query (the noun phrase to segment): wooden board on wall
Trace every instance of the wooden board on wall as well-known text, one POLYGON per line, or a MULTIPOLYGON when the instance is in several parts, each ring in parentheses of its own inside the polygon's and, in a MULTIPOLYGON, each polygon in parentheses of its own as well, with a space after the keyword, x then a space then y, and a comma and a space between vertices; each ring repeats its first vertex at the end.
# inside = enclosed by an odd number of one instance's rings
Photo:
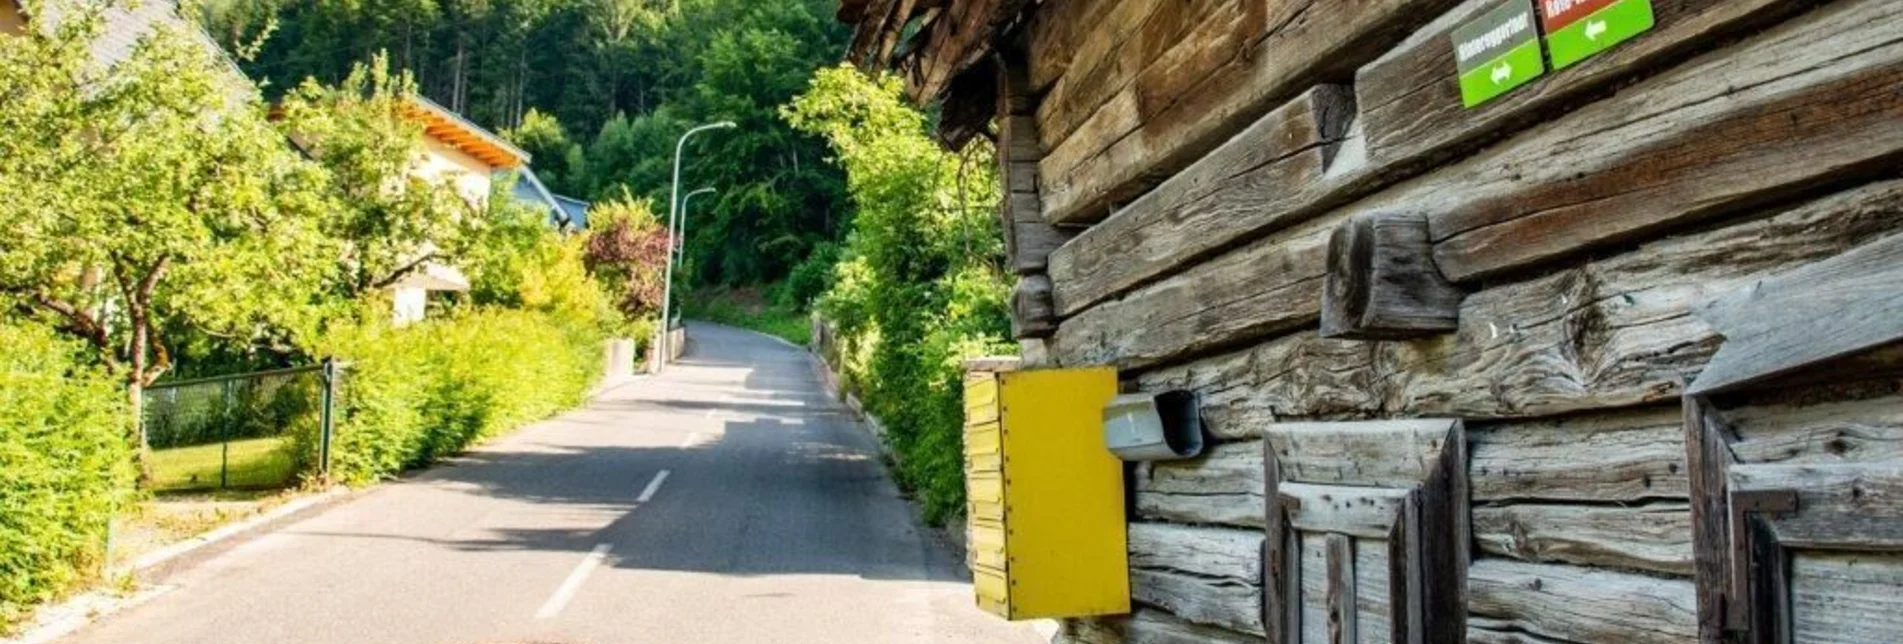
POLYGON ((1749 281, 1836 254, 1894 230, 1897 212, 1903 211, 1903 181, 1876 183, 1786 209, 1773 216, 1650 243, 1629 252, 1473 294, 1462 305, 1459 331, 1451 336, 1411 342, 1326 341, 1310 331, 1282 337, 1251 348, 1141 373, 1137 379, 1143 390, 1191 389, 1200 393, 1211 426, 1258 427, 1282 417, 1326 417, 1332 415, 1432 414, 1477 419, 1543 416, 1676 400, 1685 378, 1706 362, 1721 340, 1711 328, 1688 314, 1690 305, 1749 281))
POLYGON ((1408 31, 1455 3, 1450 0, 1381 0, 1373 2, 1299 1, 1269 4, 1261 15, 1262 2, 1245 4, 1244 19, 1213 27, 1206 36, 1186 38, 1141 72, 1144 78, 1125 87, 1092 116, 1098 126, 1086 122, 1053 146, 1043 168, 1047 176, 1062 177, 1052 183, 1044 204, 1047 220, 1075 224, 1104 218, 1110 205, 1128 201, 1200 157, 1276 105, 1319 80, 1344 77, 1406 35, 1408 31), (1117 105, 1124 112, 1106 111, 1117 105))
POLYGON ((1323 278, 1326 254, 1316 252, 1334 221, 1357 212, 1404 206, 1429 211, 1438 267, 1454 279, 1470 279, 1552 260, 1669 226, 1748 210, 1773 197, 1793 195, 1879 173, 1878 162, 1903 155, 1903 129, 1887 125, 1903 117, 1903 96, 1878 89, 1903 80, 1903 36, 1866 19, 1903 20, 1903 6, 1860 0, 1830 6, 1654 78, 1478 156, 1414 180, 1325 217, 1267 237, 1076 316, 1058 329, 1055 346, 1059 359, 1071 363, 1114 362, 1128 369, 1173 360, 1303 326, 1319 314, 1319 301, 1300 290, 1265 298, 1262 293, 1323 278), (1480 245, 1448 228, 1491 212, 1532 212, 1536 204, 1577 200, 1583 185, 1632 185, 1647 198, 1621 194, 1591 201, 1591 207, 1538 210, 1536 215, 1484 227, 1487 235, 1540 222, 1537 244, 1500 238, 1480 245), (1809 42, 1868 43, 1869 48, 1836 64, 1817 68, 1809 42), (1762 152, 1693 162, 1688 151, 1712 145, 1715 139, 1731 150, 1762 152), (1818 116, 1801 128, 1771 127, 1761 119, 1834 113, 1842 118, 1818 116), (1645 160, 1647 155, 1685 165, 1677 172, 1645 160), (1120 320, 1154 320, 1155 325, 1131 324, 1120 320))

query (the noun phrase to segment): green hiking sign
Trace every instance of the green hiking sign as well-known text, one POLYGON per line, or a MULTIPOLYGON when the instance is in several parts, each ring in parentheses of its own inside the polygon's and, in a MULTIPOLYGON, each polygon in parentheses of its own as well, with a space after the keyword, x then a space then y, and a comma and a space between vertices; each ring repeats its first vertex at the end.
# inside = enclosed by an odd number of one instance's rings
POLYGON ((1531 0, 1509 0, 1455 30, 1452 36, 1460 78, 1460 85, 1464 103, 1469 109, 1491 100, 1544 74, 1546 69, 1535 24, 1535 11, 1531 0))
POLYGON ((1649 30, 1655 25, 1651 0, 1542 0, 1542 20, 1554 69, 1564 69, 1649 30))

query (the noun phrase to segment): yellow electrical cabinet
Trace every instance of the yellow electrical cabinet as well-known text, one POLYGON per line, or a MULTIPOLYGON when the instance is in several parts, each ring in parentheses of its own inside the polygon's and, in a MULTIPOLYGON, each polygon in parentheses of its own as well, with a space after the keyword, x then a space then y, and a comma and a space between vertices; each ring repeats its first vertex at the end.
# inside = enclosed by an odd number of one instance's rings
POLYGON ((1018 370, 1014 360, 986 359, 967 362, 964 395, 967 421, 964 434, 969 553, 978 605, 984 610, 1012 620, 1122 614, 1130 610, 1123 466, 1103 445, 1102 409, 1117 394, 1116 372, 1110 368, 1018 370))

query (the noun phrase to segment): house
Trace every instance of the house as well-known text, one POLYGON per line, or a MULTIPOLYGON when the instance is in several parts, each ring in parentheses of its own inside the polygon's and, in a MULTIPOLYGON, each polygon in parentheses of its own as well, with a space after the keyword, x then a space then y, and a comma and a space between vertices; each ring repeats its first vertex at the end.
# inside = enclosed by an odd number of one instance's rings
MULTIPOLYGON (((225 73, 222 77, 232 101, 250 100, 257 88, 222 48, 195 22, 180 15, 177 0, 143 0, 139 2, 112 3, 103 7, 103 27, 97 40, 90 47, 92 62, 102 68, 110 68, 129 59, 139 41, 158 29, 172 29, 184 34, 220 62, 225 73)), ((39 2, 29 10, 18 0, 0 0, 0 35, 22 35, 35 28, 50 31, 68 8, 57 2, 39 2)))
POLYGON ((1903 641, 1903 460, 1903 217, 1903 3, 1887 0, 1809 2, 1472 0, 841 0, 837 17, 856 26, 850 56, 864 67, 896 70, 915 99, 940 109, 939 134, 949 145, 993 135, 1008 193, 1000 210, 1017 285, 1013 317, 1026 361, 1041 366, 1114 365, 1127 392, 1193 392, 1213 444, 1196 459, 1140 463, 1129 478, 1132 615, 1068 619, 1063 637, 1080 642, 1558 642, 1903 641))
POLYGON ((548 223, 558 230, 570 232, 586 229, 586 216, 587 202, 552 193, 532 170, 524 165, 512 189, 512 197, 524 205, 546 211, 549 215, 548 223))
MULTIPOLYGON (((498 177, 514 173, 525 175, 537 186, 528 170, 529 155, 500 137, 419 94, 408 99, 403 115, 421 124, 424 132, 424 147, 422 155, 410 172, 427 181, 452 187, 455 193, 479 211, 488 203, 498 177)), ((471 286, 468 278, 452 264, 431 261, 392 284, 393 320, 398 326, 408 324, 425 318, 429 293, 466 291, 471 286)))

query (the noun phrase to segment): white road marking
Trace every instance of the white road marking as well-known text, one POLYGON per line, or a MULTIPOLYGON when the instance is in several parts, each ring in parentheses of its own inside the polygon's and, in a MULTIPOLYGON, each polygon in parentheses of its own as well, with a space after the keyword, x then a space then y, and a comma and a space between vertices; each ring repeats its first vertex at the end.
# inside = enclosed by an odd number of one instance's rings
POLYGON ((607 542, 597 545, 570 574, 556 591, 541 607, 536 614, 536 619, 549 619, 559 615, 591 573, 600 565, 611 547, 607 542))
POLYGON ((637 499, 638 503, 648 503, 658 491, 671 472, 668 470, 661 470, 646 487, 637 499))

